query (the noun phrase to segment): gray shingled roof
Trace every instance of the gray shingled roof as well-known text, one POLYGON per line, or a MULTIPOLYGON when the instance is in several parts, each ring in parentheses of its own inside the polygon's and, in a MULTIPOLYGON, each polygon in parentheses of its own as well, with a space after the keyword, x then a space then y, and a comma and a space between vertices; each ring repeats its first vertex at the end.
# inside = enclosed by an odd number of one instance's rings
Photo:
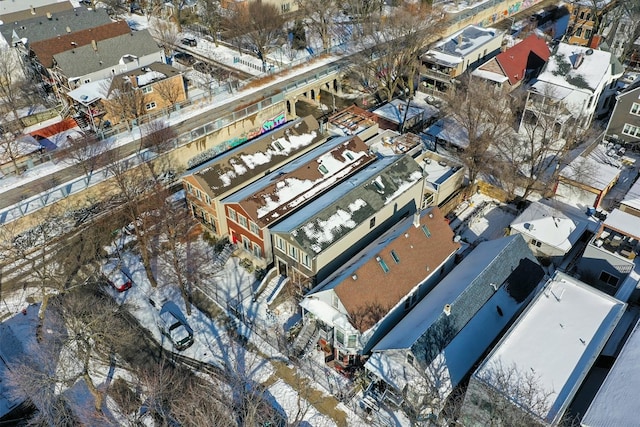
MULTIPOLYGON (((544 277, 544 272, 521 235, 512 236, 482 243, 459 265, 440 282, 439 287, 463 287, 463 291, 451 303, 451 314, 447 316, 442 310, 436 320, 430 324, 411 345, 411 349, 416 358, 427 365, 440 353, 495 293, 494 286, 505 287, 507 291, 518 304, 522 303, 544 277)), ((428 295, 423 301, 427 304, 430 300, 428 295)), ((422 301, 414 310, 419 311, 422 301)))
POLYGON ((122 57, 126 55, 132 55, 139 58, 161 51, 159 46, 150 34, 148 30, 142 30, 104 40, 96 43, 97 47, 95 52, 91 44, 54 55, 54 61, 64 74, 68 78, 86 75, 118 64, 122 57))
POLYGON ((88 9, 84 7, 80 7, 74 9, 51 14, 51 20, 46 16, 42 16, 15 22, 5 22, 0 27, 0 33, 10 45, 17 40, 13 40, 15 30, 18 39, 26 38, 29 42, 33 42, 45 40, 72 32, 88 29, 112 22, 105 9, 88 9))
POLYGON ((292 238, 308 253, 318 253, 330 246, 341 238, 351 230, 380 210, 401 187, 411 181, 415 182, 422 178, 421 168, 410 155, 397 156, 380 159, 318 198, 272 228, 272 232, 282 232, 291 233, 292 238), (350 228, 346 227, 332 228, 332 240, 318 240, 312 230, 316 230, 320 233, 324 228, 321 224, 325 223, 340 211, 349 216, 355 226, 350 228), (382 182, 382 186, 378 186, 373 182, 378 179, 382 182))

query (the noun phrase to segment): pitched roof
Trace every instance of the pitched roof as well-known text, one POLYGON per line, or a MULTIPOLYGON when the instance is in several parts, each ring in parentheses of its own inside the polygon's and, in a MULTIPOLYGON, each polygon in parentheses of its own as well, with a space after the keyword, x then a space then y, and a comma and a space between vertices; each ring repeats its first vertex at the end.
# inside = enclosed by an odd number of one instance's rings
POLYGON ((530 67, 533 56, 544 62, 548 61, 550 55, 550 51, 544 39, 533 34, 524 40, 496 56, 496 60, 502 69, 510 84, 513 85, 524 78, 526 69, 530 67))
POLYGON ((104 40, 96 43, 96 51, 91 44, 78 47, 72 50, 59 53, 54 55, 54 59, 57 65, 68 78, 76 77, 86 75, 121 63, 123 57, 127 56, 131 56, 139 58, 161 51, 156 42, 150 34, 148 30, 142 30, 121 35, 104 40))
POLYGON ((422 178, 422 172, 419 166, 410 155, 385 157, 371 164, 292 214, 271 228, 272 233, 288 233, 304 251, 310 254, 318 254, 332 245, 395 199, 422 178))
POLYGON ((70 1, 50 0, 29 0, 28 2, 0 1, 0 19, 4 22, 13 22, 25 20, 37 17, 45 16, 49 13, 53 14, 63 11, 70 10, 74 8, 70 1))
POLYGON ((276 129, 225 153, 200 166, 192 171, 195 179, 199 181, 204 188, 209 188, 212 194, 217 195, 232 189, 243 183, 250 181, 252 177, 257 177, 272 169, 280 166, 284 162, 310 147, 324 140, 324 136, 318 130, 319 124, 311 115, 288 123, 276 129), (279 143, 284 149, 279 150, 275 143, 279 143))
POLYGON ((633 329, 616 360, 581 421, 581 425, 587 427, 613 427, 636 424, 638 419, 637 408, 637 391, 640 387, 640 374, 637 369, 640 364, 640 320, 633 329))
POLYGON ((544 276, 544 272, 521 235, 515 235, 482 243, 474 250, 457 266, 420 302, 411 311, 407 316, 374 347, 373 351, 382 351, 392 349, 412 349, 413 353, 424 363, 430 363, 437 354, 446 346, 447 342, 439 342, 440 348, 431 348, 428 344, 438 341, 432 338, 441 333, 443 323, 448 322, 453 329, 450 339, 462 329, 498 289, 504 288, 512 299, 519 303, 525 300, 544 276), (443 309, 449 303, 450 315, 445 314, 443 309))
MULTIPOLYGON (((376 304, 389 310, 395 306, 417 286, 432 274, 437 272, 440 266, 461 246, 453 241, 453 232, 438 208, 434 207, 423 213, 418 227, 414 226, 413 218, 407 218, 389 233, 384 235, 354 258, 355 262, 346 266, 339 272, 317 287, 318 291, 332 288, 339 298, 347 313, 354 314, 376 304)), ((366 317, 357 326, 360 331, 365 332, 376 324, 373 319, 366 317)))
POLYGON ((130 33, 131 31, 126 21, 117 21, 71 33, 59 35, 56 37, 45 40, 30 43, 30 48, 35 54, 42 65, 47 68, 53 67, 53 55, 90 44, 93 40, 97 42, 121 35, 130 33))
POLYGON ((586 223, 582 221, 577 221, 567 216, 560 211, 551 207, 538 202, 532 202, 511 224, 511 228, 516 231, 532 237, 539 241, 564 251, 568 252, 580 237, 586 228, 586 223))
POLYGON ((51 19, 46 16, 37 17, 16 22, 6 22, 0 26, 0 32, 8 43, 12 44, 25 37, 29 43, 48 39, 68 33, 95 27, 112 22, 105 9, 88 9, 84 7, 79 7, 71 10, 67 10, 51 14, 51 19), (14 41, 14 32, 18 39, 14 41))
POLYGON ((304 156, 304 162, 293 169, 280 169, 271 174, 266 176, 228 197, 222 202, 229 203, 239 203, 250 217, 263 228, 274 221, 282 218, 291 211, 306 203, 369 164, 375 161, 376 157, 368 153, 368 147, 357 135, 346 138, 335 138, 336 143, 327 142, 315 150, 314 156, 304 156), (322 149, 325 145, 329 147, 322 149))
POLYGON ((503 385, 494 382, 498 376, 493 374, 499 369, 515 369, 514 375, 534 372, 539 395, 547 396, 546 405, 527 406, 532 402, 517 400, 518 396, 509 395, 505 397, 546 423, 555 425, 565 411, 625 310, 626 304, 566 274, 557 272, 530 304, 473 375, 475 379, 491 386, 499 393, 509 392, 498 388, 503 385))

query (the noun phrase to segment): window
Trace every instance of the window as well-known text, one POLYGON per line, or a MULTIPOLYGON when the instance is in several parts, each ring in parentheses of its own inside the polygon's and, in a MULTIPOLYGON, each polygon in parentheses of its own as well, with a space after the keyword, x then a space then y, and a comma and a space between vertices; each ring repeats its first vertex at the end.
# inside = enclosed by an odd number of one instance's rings
POLYGON ((581 27, 579 28, 575 31, 575 36, 577 37, 581 37, 582 35, 582 29, 581 27))
POLYGON ((335 338, 338 343, 344 345, 345 340, 345 336, 343 331, 337 328, 335 330, 335 338))
POLYGON ((398 264, 399 264, 400 260, 399 257, 395 251, 396 250, 392 250, 391 252, 391 256, 395 263, 398 264))
POLYGON ((369 222, 370 229, 374 227, 375 225, 375 221, 376 223, 375 217, 374 217, 370 219, 370 224, 369 222))
POLYGON ((302 252, 301 255, 301 261, 303 265, 307 267, 311 267, 311 264, 309 255, 306 253, 302 252))
POLYGON ((92 80, 90 79, 86 79, 82 82, 85 84, 90 82, 92 80))
POLYGON ((229 208, 228 211, 228 217, 235 222, 237 222, 236 213, 234 209, 229 208))
POLYGON ((409 365, 413 365, 414 361, 414 357, 411 353, 407 353, 407 359, 406 357, 407 362, 409 365))
POLYGON ((611 286, 616 287, 619 281, 619 278, 605 271, 602 271, 600 275, 599 280, 611 286))
POLYGON ((636 115, 640 115, 640 104, 638 103, 633 103, 630 111, 632 115, 633 114, 636 115))
POLYGON ((347 158, 351 161, 355 160, 354 159, 354 156, 349 152, 348 151, 344 153, 347 158))
POLYGON ((242 216, 243 215, 238 215, 238 222, 242 227, 247 228, 248 226, 246 217, 242 216))
POLYGON ((282 13, 286 13, 290 11, 290 3, 286 3, 281 5, 281 11, 282 13))
POLYGON ((591 13, 587 13, 586 16, 586 18, 584 18, 588 21, 591 20, 591 13))
POLYGON ((258 244, 254 243, 252 244, 253 250, 253 255, 258 258, 261 258, 261 248, 258 244))
POLYGON ((142 88, 142 93, 146 94, 154 92, 153 91, 153 87, 149 86, 146 86, 142 88))
POLYGON ((274 140, 273 145, 276 149, 280 151, 284 151, 284 147, 282 146, 280 142, 274 140))
POLYGON ((579 17, 580 19, 584 19, 585 13, 584 11, 581 11, 579 17))
POLYGON ((282 251, 284 252, 285 248, 285 244, 283 239, 277 236, 275 237, 276 243, 276 247, 282 251))
POLYGON ((407 311, 416 303, 418 299, 418 295, 417 292, 413 292, 405 301, 404 306, 404 310, 407 311))
POLYGON ((335 294, 333 294, 332 297, 332 304, 334 308, 339 308, 339 299, 337 295, 335 294))
POLYGON ((298 248, 297 248, 294 246, 290 245, 289 248, 289 256, 294 259, 297 260, 298 258, 298 248))
POLYGON ((189 183, 187 182, 186 184, 187 188, 187 192, 191 194, 193 193, 193 186, 189 183))
POLYGON ((251 247, 251 243, 249 239, 247 237, 243 236, 242 237, 243 247, 246 251, 250 251, 251 247))
POLYGON ((355 334, 351 334, 348 336, 348 340, 347 347, 350 348, 355 348, 357 344, 357 335, 355 334))
POLYGON ((198 189, 196 189, 196 195, 197 199, 202 200, 202 194, 200 190, 198 189))
POLYGON ((589 39, 591 36, 592 31, 591 29, 587 29, 585 30, 585 34, 584 38, 589 39))
POLYGON ((145 106, 146 110, 151 110, 156 108, 156 103, 152 101, 152 102, 146 104, 145 106))
POLYGON ((206 194, 205 195, 205 200, 208 205, 211 205, 211 201, 210 197, 206 194))
POLYGON ((324 175, 328 174, 329 172, 327 168, 324 165, 320 164, 318 168, 319 171, 324 175))
POLYGON ((252 221, 249 222, 251 232, 255 234, 255 235, 259 235, 259 228, 257 224, 252 221))
POLYGON ((532 239, 531 242, 531 244, 537 247, 541 247, 541 242, 536 240, 537 239, 532 239))
POLYGON ((381 267, 385 273, 388 273, 390 270, 388 266, 384 260, 379 256, 377 256, 376 259, 381 267))
POLYGON ((576 16, 578 15, 579 11, 577 8, 573 10, 573 15, 576 16))
POLYGON ((635 137, 640 137, 640 127, 632 125, 625 123, 625 124, 622 131, 623 134, 635 137))

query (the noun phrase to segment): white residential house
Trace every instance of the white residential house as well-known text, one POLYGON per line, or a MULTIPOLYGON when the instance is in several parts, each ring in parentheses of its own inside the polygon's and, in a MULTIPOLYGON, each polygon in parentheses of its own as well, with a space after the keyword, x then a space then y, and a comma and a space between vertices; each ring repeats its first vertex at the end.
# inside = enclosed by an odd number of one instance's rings
POLYGON ((462 409, 461 421, 468 427, 495 425, 504 426, 521 425, 557 426, 626 309, 626 304, 564 273, 558 272, 550 280, 471 376, 462 409), (532 423, 525 424, 528 417, 532 423))
POLYGON ((608 52, 587 47, 559 43, 540 74, 532 83, 529 90, 521 124, 525 121, 535 122, 541 114, 550 116, 555 120, 557 133, 561 135, 568 131, 573 131, 574 122, 579 129, 588 129, 594 117, 601 113, 605 105, 609 105, 606 99, 610 96, 615 96, 615 80, 623 75, 623 71, 616 59, 608 52))
POLYGON ((454 388, 465 378, 476 363, 513 320, 527 305, 544 282, 545 273, 521 236, 511 236, 482 243, 456 267, 386 335, 372 348, 372 353, 365 366, 368 376, 372 381, 365 394, 382 403, 397 403, 402 400, 417 413, 419 420, 439 415, 454 388))
POLYGON ((620 210, 638 217, 640 217, 640 179, 637 179, 635 183, 631 187, 626 194, 620 204, 620 210))
POLYGON ((347 369, 366 355, 377 342, 451 270, 459 244, 455 242, 453 233, 445 219, 436 207, 424 211, 421 218, 418 213, 405 219, 354 256, 331 276, 313 289, 300 302, 303 312, 304 326, 294 346, 302 352, 315 345, 325 353, 325 361, 329 362, 337 369, 347 369))
POLYGON ((533 202, 510 224, 510 234, 521 234, 524 238, 535 255, 560 260, 569 252, 587 229, 587 223, 574 218, 570 218, 562 212, 540 202, 533 202))

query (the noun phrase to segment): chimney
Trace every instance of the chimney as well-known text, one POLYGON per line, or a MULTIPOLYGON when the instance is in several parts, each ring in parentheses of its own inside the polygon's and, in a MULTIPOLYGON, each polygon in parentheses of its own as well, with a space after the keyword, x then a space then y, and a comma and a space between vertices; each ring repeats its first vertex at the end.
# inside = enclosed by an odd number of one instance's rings
POLYGON ((97 52, 98 48, 97 47, 96 41, 94 39, 92 40, 91 41, 91 45, 93 49, 93 50, 97 52))
POLYGON ((418 228, 420 225, 420 212, 418 211, 415 213, 414 214, 413 223, 414 227, 418 228))
POLYGON ((49 11, 48 13, 47 11, 46 16, 48 20, 52 20, 52 15, 49 11))
POLYGON ((443 311, 446 316, 450 316, 451 312, 451 306, 450 304, 446 304, 443 309, 443 311))
POLYGON ((457 37, 457 44, 460 45, 463 43, 463 35, 461 32, 457 37))
POLYGON ((30 13, 33 15, 37 14, 36 13, 35 9, 32 5, 30 8, 30 13))

